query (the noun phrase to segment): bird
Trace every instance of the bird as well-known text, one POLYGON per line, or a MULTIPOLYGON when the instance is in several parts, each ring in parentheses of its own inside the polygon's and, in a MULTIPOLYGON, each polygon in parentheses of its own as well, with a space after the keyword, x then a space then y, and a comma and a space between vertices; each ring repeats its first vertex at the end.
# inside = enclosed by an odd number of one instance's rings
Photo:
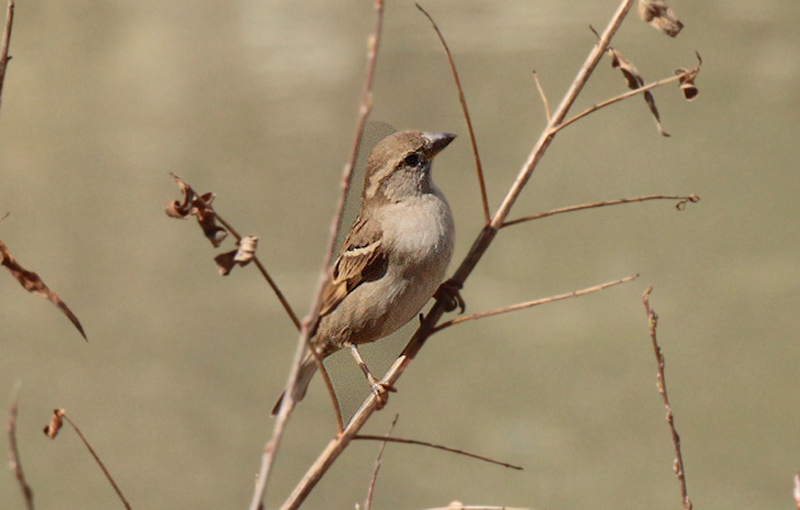
MULTIPOLYGON (((318 325, 310 341, 311 347, 322 360, 343 348, 349 349, 364 373, 372 390, 378 397, 379 408, 385 404, 388 390, 393 390, 371 374, 358 353, 357 345, 376 341, 391 334, 417 316, 442 283, 453 253, 455 238, 455 228, 451 209, 444 195, 432 181, 431 166, 434 157, 454 140, 456 135, 440 132, 424 132, 408 130, 395 133, 383 139, 373 148, 367 161, 359 212, 341 248, 322 294, 318 325)), ((298 403, 305 395, 318 366, 310 349, 302 361, 292 399, 298 403)), ((271 413, 276 416, 280 408, 285 391, 271 413)), ((461 297, 451 297, 463 307, 461 297)))

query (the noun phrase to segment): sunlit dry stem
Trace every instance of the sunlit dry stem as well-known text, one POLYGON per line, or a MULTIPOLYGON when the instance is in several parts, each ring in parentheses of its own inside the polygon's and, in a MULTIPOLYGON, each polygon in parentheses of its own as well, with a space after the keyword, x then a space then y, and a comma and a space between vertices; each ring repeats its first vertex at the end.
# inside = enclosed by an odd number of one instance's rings
POLYGON ((517 470, 522 470, 522 467, 499 461, 483 456, 457 449, 445 446, 417 440, 370 435, 356 435, 353 439, 360 440, 374 440, 378 441, 417 445, 433 448, 473 458, 490 463, 517 470))
MULTIPOLYGON (((273 290, 289 316, 299 331, 302 331, 302 325, 289 303, 258 257, 254 255, 253 260, 255 264, 273 290)), ((314 352, 315 356, 317 357, 320 373, 325 385, 335 404, 334 406, 338 429, 342 430, 342 420, 334 388, 329 375, 322 361, 314 352)), ((239 244, 243 239, 240 233, 229 223, 222 218, 212 206, 202 196, 193 190, 196 199, 207 209, 213 211, 215 217, 236 239, 239 244)), ((183 181, 191 191, 191 186, 183 181)), ((178 177, 173 174, 174 178, 178 177)))
POLYGON ((643 295, 643 302, 646 312, 648 320, 649 332, 657 363, 657 387, 662 399, 666 412, 666 420, 668 423, 675 452, 674 469, 676 475, 679 480, 683 510, 692 510, 692 503, 688 495, 685 476, 685 471, 682 456, 680 438, 674 424, 674 418, 668 396, 665 377, 665 361, 663 353, 657 341, 657 329, 658 317, 654 310, 650 307, 649 297, 654 287, 649 287, 643 295))
POLYGON ((517 304, 486 312, 478 313, 444 322, 440 324, 433 329, 433 333, 438 332, 448 327, 466 322, 485 318, 549 303, 582 296, 591 293, 599 291, 635 280, 640 275, 634 275, 618 280, 579 290, 559 295, 532 301, 517 304))
POLYGON ((627 92, 615 97, 602 102, 587 109, 571 118, 552 128, 552 133, 554 134, 566 127, 596 111, 613 104, 653 89, 659 87, 678 81, 699 71, 699 66, 671 77, 647 84, 641 87, 627 92))
POLYGON ((2 43, 0 43, 0 106, 2 103, 2 94, 5 75, 8 62, 10 59, 8 55, 13 22, 15 5, 14 0, 9 0, 7 8, 5 26, 3 34, 2 43))
POLYGON ((417 8, 426 16, 431 23, 444 49, 454 78, 468 131, 475 161, 483 208, 485 224, 489 223, 491 218, 490 213, 486 188, 482 165, 472 123, 460 78, 453 58, 450 50, 438 26, 429 13, 418 4, 416 4, 417 8))
MULTIPOLYGON (((456 284, 463 284, 488 248, 504 223, 511 209, 555 135, 550 130, 562 121, 600 60, 611 39, 618 29, 635 0, 623 0, 605 30, 599 43, 593 48, 530 154, 489 225, 481 230, 452 279, 456 284)), ((298 508, 307 496, 378 407, 378 400, 372 392, 363 403, 342 432, 330 441, 281 507, 285 510, 298 508)), ((441 300, 437 300, 403 351, 384 376, 382 382, 392 386, 400 378, 405 369, 422 347, 444 313, 445 303, 441 300)))
POLYGON ((655 200, 679 200, 675 208, 682 211, 687 203, 696 203, 701 199, 695 195, 684 196, 666 195, 648 195, 639 197, 629 198, 578 205, 561 208, 530 216, 525 217, 505 222, 502 226, 502 228, 559 214, 601 207, 640 202, 655 200))
POLYGON ((100 458, 75 423, 64 413, 60 416, 71 426, 84 444, 112 486, 114 490, 127 510, 131 510, 131 507, 118 486, 100 458))
POLYGON ((546 96, 545 92, 536 72, 535 70, 533 73, 533 77, 545 109, 546 121, 549 123, 551 119, 551 112, 549 102, 546 96))
MULTIPOLYGON (((170 173, 175 180, 180 184, 186 186, 186 191, 192 193, 197 201, 206 209, 213 211, 214 216, 219 223, 236 238, 237 243, 241 243, 243 237, 239 233, 232 225, 222 218, 210 203, 204 199, 202 194, 197 193, 190 184, 174 173, 170 173)), ((292 321, 299 331, 301 325, 299 320, 288 301, 257 256, 258 255, 254 255, 253 261, 269 284, 292 321)))
POLYGON ((16 435, 16 420, 18 412, 18 395, 20 383, 17 382, 12 391, 11 402, 9 410, 8 431, 9 467, 13 472, 24 498, 27 510, 34 510, 33 496, 33 492, 25 477, 22 467, 17 444, 16 435))
POLYGON ((364 506, 364 510, 370 510, 374 493, 374 489, 376 482, 378 473, 381 466, 382 458, 388 439, 389 441, 390 436, 396 425, 399 418, 399 414, 394 416, 395 417, 389 429, 383 437, 382 435, 382 441, 375 463, 372 475, 368 489, 368 494, 364 506))
MULTIPOLYGON (((350 159, 344 168, 341 180, 341 188, 336 211, 331 223, 328 245, 320 273, 314 299, 307 316, 303 321, 284 399, 275 422, 270 440, 265 447, 253 497, 251 501, 250 510, 259 510, 262 504, 274 458, 277 453, 287 422, 295 403, 292 394, 297 383, 300 367, 311 336, 319 320, 319 315, 324 289, 330 277, 330 268, 334 254, 337 236, 343 216, 355 161, 359 151, 360 143, 372 105, 372 86, 374 81, 375 71, 382 30, 384 6, 383 0, 375 0, 376 21, 374 30, 368 41, 367 71, 352 152, 350 159)), ((343 426, 338 403, 333 388, 329 387, 337 422, 338 436, 343 435, 343 426)), ((312 348, 318 368, 324 369, 322 360, 312 348)))
POLYGON ((427 510, 531 510, 526 508, 499 506, 473 505, 464 505, 459 502, 453 502, 447 507, 442 507, 426 509, 427 510))

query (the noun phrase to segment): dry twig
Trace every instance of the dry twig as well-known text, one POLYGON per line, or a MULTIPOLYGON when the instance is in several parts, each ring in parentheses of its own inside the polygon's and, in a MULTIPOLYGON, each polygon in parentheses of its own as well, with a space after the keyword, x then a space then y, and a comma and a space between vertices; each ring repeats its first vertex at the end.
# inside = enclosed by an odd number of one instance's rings
POLYGON ((649 332, 657 362, 657 386, 663 402, 666 412, 666 420, 668 423, 675 451, 674 470, 679 481, 683 508, 685 510, 692 510, 692 503, 688 495, 686 483, 684 466, 681 449, 680 438, 674 424, 674 418, 668 396, 665 377, 665 362, 663 353, 657 341, 657 327, 658 317, 654 310, 650 307, 649 300, 653 287, 649 287, 645 292, 643 296, 643 301, 647 316, 649 325, 649 332))
POLYGON ((356 435, 353 439, 360 440, 376 440, 386 442, 391 442, 424 446, 462 455, 505 467, 517 470, 523 470, 521 466, 514 465, 458 449, 422 441, 400 438, 394 438, 386 436, 362 435, 356 435))
MULTIPOLYGON (((694 79, 698 72, 702 64, 702 60, 698 54, 698 66, 689 70, 682 69, 676 72, 676 75, 665 79, 659 80, 629 91, 620 95, 597 104, 589 108, 569 119, 559 124, 553 128, 553 134, 594 112, 618 102, 625 100, 635 95, 642 94, 661 86, 676 82, 682 83, 688 78, 694 79)), ((690 100, 696 96, 690 97, 686 98, 690 100)))
POLYGON ((635 275, 615 281, 606 283, 572 292, 517 304, 486 312, 478 313, 444 322, 440 324, 433 329, 433 333, 438 332, 448 327, 470 321, 489 317, 528 308, 544 304, 563 300, 578 297, 635 280, 639 275, 635 275))
POLYGON ((45 427, 44 432, 51 440, 55 438, 63 423, 64 420, 72 427, 86 447, 110 483, 127 510, 131 510, 131 507, 113 478, 96 452, 77 426, 66 414, 64 408, 54 409, 54 413, 49 424, 45 427))
POLYGON ((19 384, 18 382, 13 390, 9 412, 8 429, 9 447, 9 467, 13 472, 22 492, 28 510, 34 510, 33 496, 33 492, 25 477, 22 467, 19 454, 16 437, 16 420, 18 412, 18 398, 19 384))
POLYGON ((679 200, 675 207, 679 211, 684 210, 687 203, 697 203, 701 199, 695 195, 684 196, 666 195, 648 195, 639 197, 621 199, 566 207, 553 210, 538 214, 509 221, 502 224, 502 228, 525 222, 531 221, 563 213, 608 206, 656 200, 679 200))
POLYGON ((549 123, 551 119, 551 112, 549 102, 546 96, 545 92, 536 72, 533 72, 533 77, 545 109, 546 121, 549 123))
POLYGON ((428 19, 431 23, 444 49, 454 78, 468 131, 475 161, 477 174, 479 182, 485 222, 487 225, 491 219, 485 182, 481 161, 473 128, 467 104, 456 66, 449 48, 438 26, 429 13, 417 3, 416 6, 428 19))
POLYGON ((9 0, 7 8, 5 26, 1 43, 0 44, 0 106, 2 103, 2 95, 4 80, 8 62, 10 59, 8 55, 13 22, 15 5, 14 0, 9 0))
POLYGON ((390 436, 400 416, 396 415, 389 429, 385 435, 379 438, 382 442, 376 460, 368 490, 367 497, 364 504, 364 510, 370 510, 374 493, 374 489, 379 471, 381 466, 382 458, 386 445, 390 438, 390 436))
MULTIPOLYGON (((593 48, 533 149, 492 220, 480 233, 452 278, 453 283, 461 286, 480 260, 501 228, 514 204, 555 136, 554 128, 561 123, 591 74, 602 57, 611 39, 618 29, 634 0, 623 0, 602 35, 599 43, 593 48)), ((331 440, 284 503, 282 509, 297 509, 300 505, 378 407, 378 400, 373 392, 364 402, 343 431, 331 440)), ((445 302, 437 300, 401 354, 384 376, 382 383, 392 385, 400 378, 405 369, 422 347, 445 311, 445 302)))
MULTIPOLYGON (((334 253, 337 235, 341 224, 353 170, 359 150, 360 143, 367 120, 372 107, 372 89, 383 22, 384 0, 375 0, 376 19, 374 31, 368 42, 367 72, 351 158, 344 168, 341 181, 341 190, 336 212, 331 224, 328 246, 318 281, 316 294, 308 314, 303 321, 296 351, 283 400, 273 430, 272 435, 265 447, 253 497, 251 501, 250 510, 258 510, 262 504, 274 458, 281 441, 287 422, 295 404, 292 394, 298 379, 299 369, 309 341, 319 319, 319 312, 325 286, 330 277, 330 268, 334 253)), ((337 402, 333 393, 334 409, 340 436, 343 432, 343 427, 337 402)), ((311 349, 319 368, 324 369, 322 361, 315 351, 311 349)))
POLYGON ((498 506, 474 505, 464 505, 459 501, 453 501, 448 507, 432 508, 426 510, 529 510, 531 509, 514 507, 498 506))

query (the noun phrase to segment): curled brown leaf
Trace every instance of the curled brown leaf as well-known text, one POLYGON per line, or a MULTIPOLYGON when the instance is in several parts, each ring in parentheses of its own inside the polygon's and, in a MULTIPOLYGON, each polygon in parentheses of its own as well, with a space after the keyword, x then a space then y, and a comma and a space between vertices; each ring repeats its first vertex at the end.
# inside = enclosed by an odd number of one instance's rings
POLYGON ((0 265, 4 265, 16 280, 30 293, 41 296, 47 299, 57 306, 68 318, 84 338, 87 339, 86 335, 77 317, 59 297, 58 295, 47 287, 37 273, 27 270, 20 265, 9 251, 5 243, 0 240, 0 265))
POLYGON ((638 10, 640 17, 646 22, 661 32, 666 34, 675 38, 684 26, 678 19, 675 13, 665 0, 640 0, 638 10))
POLYGON ((201 196, 196 193, 189 184, 173 173, 173 177, 181 189, 184 196, 183 201, 173 201, 167 204, 165 208, 166 214, 171 217, 181 219, 186 219, 190 216, 195 216, 206 237, 207 237, 214 247, 219 247, 229 233, 223 228, 216 224, 216 215, 211 205, 216 197, 212 191, 201 196))
POLYGON ((63 417, 66 412, 64 408, 59 408, 54 410, 50 420, 49 424, 45 426, 44 431, 45 435, 51 439, 55 439, 59 431, 63 425, 63 417))
POLYGON ((699 92, 694 82, 699 72, 699 68, 688 70, 681 68, 675 71, 676 75, 684 75, 679 78, 680 88, 683 93, 686 100, 689 101, 693 101, 698 96, 699 92))
POLYGON ((221 254, 215 257, 215 261, 219 267, 220 274, 224 276, 230 273, 232 269, 235 265, 244 266, 250 263, 254 258, 258 243, 258 238, 255 236, 248 236, 241 239, 236 250, 221 254))
MULTIPOLYGON (((641 74, 633 63, 611 47, 607 47, 607 51, 612 60, 612 67, 619 68, 627 82, 628 88, 634 90, 645 86, 645 81, 641 74)), ((664 130, 660 120, 660 115, 656 106, 653 94, 648 90, 643 93, 643 97, 649 108, 654 118, 659 132, 662 136, 669 137, 670 135, 664 130)))

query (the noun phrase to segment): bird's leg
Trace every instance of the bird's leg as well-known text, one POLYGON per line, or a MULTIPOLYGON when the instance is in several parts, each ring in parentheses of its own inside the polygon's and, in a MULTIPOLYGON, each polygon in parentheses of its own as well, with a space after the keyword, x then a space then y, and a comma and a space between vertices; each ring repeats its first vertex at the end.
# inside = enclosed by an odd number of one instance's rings
POLYGON ((388 393, 397 391, 392 385, 383 382, 376 378, 369 370, 359 352, 356 345, 345 341, 344 346, 348 348, 351 354, 359 366, 366 377, 372 391, 376 395, 377 401, 377 408, 380 409, 384 407, 388 401, 388 393))
POLYGON ((464 300, 460 293, 462 288, 462 284, 451 279, 442 283, 435 293, 433 297, 438 300, 442 301, 444 305, 445 311, 450 312, 458 308, 460 315, 464 313, 466 305, 464 300))

